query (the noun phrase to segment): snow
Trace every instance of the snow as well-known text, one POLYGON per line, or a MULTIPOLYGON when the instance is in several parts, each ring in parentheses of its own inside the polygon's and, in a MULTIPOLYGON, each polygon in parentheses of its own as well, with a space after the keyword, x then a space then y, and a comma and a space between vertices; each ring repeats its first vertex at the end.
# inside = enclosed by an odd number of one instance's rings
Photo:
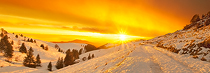
POLYGON ((72 50, 74 49, 79 51, 81 48, 85 48, 83 47, 87 45, 88 44, 76 43, 56 43, 51 46, 54 46, 56 44, 63 50, 65 51, 69 49, 72 50))
POLYGON ((97 49, 97 51, 93 51, 91 52, 97 55, 102 55, 90 60, 81 62, 78 64, 73 65, 63 68, 59 70, 53 71, 57 73, 57 72, 66 73, 66 72, 73 73, 91 73, 110 72, 120 72, 137 73, 141 72, 142 73, 155 73, 160 72, 175 73, 179 72, 180 73, 184 73, 203 72, 210 72, 209 69, 210 69, 209 66, 210 64, 207 62, 202 61, 195 59, 194 59, 191 57, 186 57, 183 55, 176 54, 168 51, 161 48, 158 48, 153 45, 147 44, 143 45, 139 45, 134 43, 131 43, 126 45, 126 44, 111 48, 107 49, 103 49, 104 52, 108 52, 105 54, 101 54, 97 49), (120 49, 119 51, 116 49, 120 49), (203 66, 206 65, 208 66, 203 66))
MULTIPOLYGON (((56 62, 58 58, 59 57, 63 57, 66 55, 63 53, 57 52, 57 49, 54 48, 55 43, 51 43, 37 40, 37 43, 33 43, 21 41, 25 43, 28 50, 31 45, 33 48, 35 57, 38 54, 40 54, 42 67, 32 68, 25 67, 22 65, 22 61, 25 56, 26 55, 19 52, 18 53, 18 49, 19 48, 15 49, 13 60, 14 64, 10 63, 4 61, 5 58, 0 53, 0 66, 4 66, 0 68, 0 72, 14 72, 12 73, 27 72, 37 73, 44 72, 50 72, 47 70, 47 66, 50 61, 52 62, 53 68, 52 67, 53 72, 58 73, 56 72, 63 73, 91 73, 112 72, 120 72, 137 73, 141 72, 142 73, 158 73, 165 72, 174 73, 179 72, 183 73, 202 72, 210 72, 210 65, 208 62, 197 59, 192 58, 192 56, 187 55, 183 55, 170 52, 162 48, 158 48, 155 44, 147 44, 147 41, 143 41, 131 42, 126 43, 106 49, 102 49, 96 50, 81 54, 79 59, 78 59, 80 62, 76 64, 68 66, 58 70, 55 67, 56 62), (89 54, 93 55, 94 53, 95 57, 89 60, 82 61, 83 56, 84 57, 88 57, 89 54), (40 47, 40 44, 48 45, 49 49, 48 51, 44 50, 40 47), (14 61, 14 57, 19 57, 19 61, 14 61)), ((83 48, 84 47, 80 45, 86 45, 84 44, 72 43, 68 43, 62 44, 56 43, 62 48, 69 48, 68 45, 74 46, 75 49, 79 48, 83 48)), ((22 39, 10 38, 15 41, 15 47, 18 47, 17 41, 22 39)), ((206 51, 206 49, 202 49, 202 53, 206 51)), ((12 36, 14 35, 9 35, 12 36)))
MULTIPOLYGON (((19 72, 33 72, 38 70, 42 70, 44 72, 50 72, 46 69, 47 67, 47 66, 50 61, 54 63, 55 64, 56 60, 57 62, 58 57, 65 57, 65 54, 58 52, 57 49, 56 49, 52 46, 48 45, 49 44, 42 41, 36 40, 36 43, 27 42, 23 41, 24 39, 24 37, 19 36, 19 38, 15 38, 15 35, 13 34, 7 33, 8 37, 10 37, 9 41, 14 41, 13 49, 14 51, 13 55, 14 55, 12 59, 12 63, 7 62, 5 61, 6 59, 3 55, 3 53, 0 53, 0 72, 16 72, 14 73, 19 72), (24 44, 25 42, 25 45, 28 51, 30 47, 32 47, 34 51, 34 53, 33 51, 34 55, 35 59, 38 53, 39 54, 41 59, 42 64, 41 62, 42 67, 34 68, 29 68, 22 65, 24 58, 26 55, 25 53, 21 53, 19 52, 19 48, 23 42, 24 44), (43 44, 46 46, 47 44, 49 49, 48 51, 47 51, 41 48, 40 45, 43 44)), ((26 39, 28 39, 27 36, 26 39)), ((52 68, 55 69, 55 67, 52 68)))
MULTIPOLYGON (((65 67, 61 69, 57 70, 55 67, 56 62, 59 57, 65 57, 65 53, 58 52, 58 49, 54 48, 55 44, 59 45, 60 48, 65 51, 68 49, 74 49, 78 50, 82 48, 88 44, 75 43, 52 43, 36 39, 36 43, 26 42, 22 40, 28 40, 28 37, 24 38, 24 37, 19 36, 19 38, 15 38, 15 35, 9 33, 8 36, 10 37, 9 41, 14 41, 13 49, 14 49, 13 57, 11 63, 5 61, 6 59, 0 51, 0 73, 23 73, 27 72, 36 73, 42 73, 51 72, 47 70, 47 66, 49 62, 52 62, 52 72, 59 73, 94 73, 111 72, 118 73, 116 72, 123 73, 210 73, 210 56, 209 52, 210 52, 209 48, 206 48, 202 46, 197 46, 210 38, 210 30, 209 32, 210 26, 204 26, 200 28, 196 28, 196 26, 186 30, 179 30, 173 33, 169 33, 149 40, 141 40, 119 44, 113 44, 109 43, 104 45, 105 47, 100 49, 81 54, 77 60, 79 63, 65 67), (34 51, 34 58, 38 54, 40 55, 42 67, 32 68, 27 67, 23 66, 23 60, 26 54, 19 52, 19 48, 24 42, 28 50, 31 46, 34 51), (87 58, 90 53, 90 55, 94 54, 95 57, 89 60, 84 61, 81 59, 85 57, 87 58), (48 46, 49 50, 47 51, 40 47, 41 44, 44 44, 44 46, 48 46), (201 61, 201 57, 207 59, 207 61, 201 61), (192 54, 197 51, 197 54, 192 54), (179 50, 179 51, 175 53, 173 52, 179 50), (194 59, 196 55, 198 58, 194 59), (159 45, 159 47, 156 46, 159 45)), ((204 20, 205 21, 210 18, 210 17, 197 22, 201 25, 204 25, 204 23, 200 21, 204 20)))

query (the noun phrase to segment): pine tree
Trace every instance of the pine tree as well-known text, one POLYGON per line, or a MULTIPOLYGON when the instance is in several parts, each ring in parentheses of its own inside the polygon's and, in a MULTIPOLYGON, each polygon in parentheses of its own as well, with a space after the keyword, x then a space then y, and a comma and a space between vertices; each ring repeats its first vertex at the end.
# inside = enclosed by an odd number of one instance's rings
POLYGON ((34 43, 36 43, 36 40, 34 40, 34 43))
POLYGON ((39 54, 38 54, 36 58, 36 64, 37 66, 41 66, 41 62, 39 54))
POLYGON ((89 53, 88 60, 92 58, 91 57, 89 53))
POLYGON ((63 66, 64 64, 63 57, 61 57, 60 64, 60 68, 61 68, 65 67, 63 66))
POLYGON ((18 38, 18 35, 14 36, 17 38, 18 38))
POLYGON ((34 43, 33 42, 33 39, 31 37, 30 42, 34 43))
POLYGON ((58 52, 61 52, 60 48, 59 47, 58 52))
POLYGON ((56 68, 58 69, 62 68, 60 66, 60 58, 59 56, 57 63, 56 64, 56 68))
POLYGON ((19 52, 23 53, 27 53, 27 50, 24 43, 22 43, 21 48, 20 46, 19 52))
POLYGON ((94 58, 94 54, 92 54, 92 58, 94 58))
POLYGON ((12 39, 11 44, 14 45, 14 41, 12 39))
POLYGON ((34 51, 31 46, 29 50, 30 51, 34 52, 34 51))
POLYGON ((56 44, 55 43, 55 48, 58 49, 60 47, 56 44))
POLYGON ((13 44, 11 44, 8 42, 6 43, 7 47, 5 50, 4 56, 8 58, 12 58, 13 54, 13 50, 14 52, 12 45, 13 44))
POLYGON ((14 52, 12 44, 8 41, 8 36, 6 35, 1 39, 1 43, 3 44, 1 44, 3 48, 4 52, 4 56, 8 58, 8 59, 12 58, 13 54, 13 50, 14 52))
POLYGON ((75 59, 79 59, 79 54, 78 50, 73 49, 73 51, 72 49, 73 55, 75 59))
POLYGON ((74 64, 74 60, 75 60, 73 56, 73 54, 74 53, 70 52, 70 49, 66 51, 66 55, 64 61, 65 66, 71 65, 74 64))
POLYGON ((71 50, 69 48, 66 52, 66 54, 71 52, 71 50))
POLYGON ((48 65, 48 70, 51 71, 52 71, 52 66, 51 61, 48 65))
POLYGON ((22 36, 24 35, 20 34, 21 37, 24 37, 22 36))
POLYGON ((79 55, 81 55, 83 50, 82 47, 79 51, 79 55))
POLYGON ((5 35, 1 32, 0 36, 3 37, 5 35))
POLYGON ((47 47, 46 45, 45 50, 48 50, 48 46, 47 47))
POLYGON ((30 42, 29 38, 28 40, 27 38, 27 42, 30 42))
POLYGON ((23 65, 29 67, 35 68, 36 67, 36 63, 34 59, 33 52, 32 48, 30 48, 27 54, 27 55, 24 60, 23 65), (31 49, 31 50, 30 51, 30 49, 31 49))
POLYGON ((44 50, 44 44, 41 44, 40 47, 42 47, 44 50))

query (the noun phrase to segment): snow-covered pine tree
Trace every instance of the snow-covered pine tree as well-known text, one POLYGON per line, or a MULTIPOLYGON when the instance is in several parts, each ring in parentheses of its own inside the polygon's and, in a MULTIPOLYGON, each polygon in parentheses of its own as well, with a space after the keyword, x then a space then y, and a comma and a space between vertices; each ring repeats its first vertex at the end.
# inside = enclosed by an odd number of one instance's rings
POLYGON ((63 56, 62 58, 61 56, 60 62, 59 66, 60 64, 60 68, 63 68, 64 66, 63 56))
POLYGON ((48 65, 48 70, 51 71, 52 71, 52 66, 51 61, 48 65))
POLYGON ((91 57, 89 53, 88 60, 92 58, 91 57))
POLYGON ((34 52, 34 51, 31 46, 29 50, 30 51, 34 52))
POLYGON ((15 35, 16 38, 18 38, 18 35, 15 35))
POLYGON ((57 69, 60 69, 60 57, 59 57, 55 66, 57 69))
POLYGON ((23 53, 27 53, 27 50, 24 43, 22 43, 21 48, 20 46, 19 52, 23 53))
POLYGON ((36 63, 34 59, 33 52, 32 48, 30 48, 27 54, 27 55, 24 60, 23 65, 29 67, 35 68, 36 67, 36 63))
POLYGON ((13 50, 14 52, 12 44, 8 41, 8 36, 6 35, 3 37, 3 41, 5 45, 4 54, 4 56, 8 58, 8 59, 12 58, 13 54, 13 50))
POLYGON ((70 49, 66 51, 66 55, 64 61, 65 66, 71 65, 74 64, 74 60, 75 60, 73 56, 73 54, 70 50, 70 49))
POLYGON ((39 54, 38 54, 36 58, 36 66, 41 66, 41 62, 39 54))

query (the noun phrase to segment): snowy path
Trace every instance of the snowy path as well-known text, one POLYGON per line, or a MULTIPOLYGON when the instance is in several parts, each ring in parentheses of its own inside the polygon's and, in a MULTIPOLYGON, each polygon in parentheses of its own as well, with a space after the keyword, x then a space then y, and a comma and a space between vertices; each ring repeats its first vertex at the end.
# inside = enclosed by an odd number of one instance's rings
MULTIPOLYGON (((210 66, 209 62, 206 62, 191 58, 192 57, 187 57, 183 55, 179 55, 168 51, 161 48, 153 47, 155 46, 147 44, 145 45, 141 45, 135 46, 134 43, 129 43, 131 44, 127 44, 116 47, 111 48, 106 50, 108 53, 98 57, 85 61, 79 62, 81 63, 75 64, 58 70, 52 71, 56 73, 58 72, 61 73, 107 73, 111 72, 116 73, 209 73, 210 67, 210 66)), ((12 72, 31 72, 35 73, 39 72, 43 72, 43 69, 27 69, 22 68, 11 71, 12 72)), ((101 53, 96 50, 95 53, 101 53)), ((48 72, 46 69, 44 72, 48 72)), ((105 51, 101 50, 99 50, 103 52, 105 51)))
POLYGON ((169 52, 163 49, 154 47, 153 45, 144 45, 134 46, 133 44, 129 44, 129 45, 123 47, 126 49, 121 49, 120 51, 114 52, 110 54, 93 59, 90 60, 86 62, 68 67, 65 68, 54 72, 60 72, 64 73, 67 72, 71 72, 75 73, 82 72, 93 73, 91 72, 97 73, 106 72, 104 73, 110 72, 114 72, 114 73, 118 72, 119 73, 123 72, 130 73, 193 73, 210 72, 210 64, 207 62, 205 62, 188 57, 184 57, 184 56, 169 52))

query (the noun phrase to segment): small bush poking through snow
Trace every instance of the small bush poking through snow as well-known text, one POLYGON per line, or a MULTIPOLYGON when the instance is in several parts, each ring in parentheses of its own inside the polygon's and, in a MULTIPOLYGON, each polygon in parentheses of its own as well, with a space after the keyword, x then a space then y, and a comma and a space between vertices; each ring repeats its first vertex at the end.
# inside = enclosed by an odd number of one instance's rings
POLYGON ((203 57, 200 59, 203 61, 208 61, 203 57))
POLYGON ((82 60, 85 61, 86 61, 86 57, 83 57, 82 60))
POLYGON ((194 55, 193 58, 196 59, 199 57, 196 55, 194 55))

